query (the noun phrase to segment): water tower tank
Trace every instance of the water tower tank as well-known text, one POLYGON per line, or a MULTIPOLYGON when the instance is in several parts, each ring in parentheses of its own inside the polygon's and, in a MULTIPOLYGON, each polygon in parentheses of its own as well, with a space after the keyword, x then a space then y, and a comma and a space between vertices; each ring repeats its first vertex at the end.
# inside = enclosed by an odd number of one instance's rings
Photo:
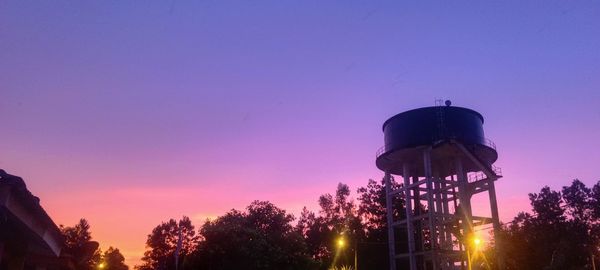
MULTIPOLYGON (((414 109, 400 113, 390 118, 383 123, 384 141, 384 146, 377 152, 376 166, 383 171, 402 176, 402 164, 416 160, 422 155, 422 148, 432 147, 436 153, 435 158, 432 162, 437 165, 437 173, 446 176, 453 174, 454 169, 447 166, 446 159, 453 159, 463 154, 450 147, 445 147, 443 143, 451 140, 459 142, 469 148, 485 165, 492 165, 498 157, 494 144, 485 138, 483 129, 484 117, 479 113, 470 109, 452 106, 437 106, 414 109)), ((473 162, 465 162, 464 169, 468 172, 479 170, 473 162)), ((424 176, 424 168, 417 168, 411 173, 418 176, 424 176)))

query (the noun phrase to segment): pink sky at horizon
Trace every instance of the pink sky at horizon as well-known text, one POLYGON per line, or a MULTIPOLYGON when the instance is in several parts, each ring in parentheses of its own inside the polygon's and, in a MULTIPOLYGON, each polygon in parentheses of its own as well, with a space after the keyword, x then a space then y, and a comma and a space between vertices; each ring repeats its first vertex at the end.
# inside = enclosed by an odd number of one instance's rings
POLYGON ((253 200, 268 200, 296 215, 303 206, 316 209, 319 194, 332 193, 341 181, 353 190, 383 176, 374 163, 375 152, 383 143, 382 122, 404 110, 434 105, 434 99, 451 99, 454 105, 473 109, 483 114, 485 135, 496 143, 504 177, 496 185, 502 221, 510 220, 517 212, 530 210, 527 195, 547 185, 557 190, 577 177, 590 187, 599 179, 600 139, 600 5, 591 1, 416 2, 283 2, 279 1, 223 2, 202 1, 92 2, 68 1, 34 2, 8 0, 0 3, 0 106, 0 168, 23 178, 57 224, 72 225, 82 216, 90 221, 93 236, 104 249, 114 245, 124 253, 130 267, 136 264, 143 253, 146 236, 159 222, 188 215, 198 227, 204 218, 221 215, 232 208, 243 209, 253 200))
MULTIPOLYGON (((277 193, 263 195, 260 199, 236 190, 230 197, 223 198, 218 195, 226 191, 213 188, 193 187, 128 187, 116 189, 112 188, 85 188, 77 193, 55 195, 42 191, 36 191, 35 187, 28 186, 35 195, 41 197, 41 203, 57 224, 73 225, 81 218, 85 218, 91 223, 93 240, 100 241, 103 251, 110 246, 119 248, 126 257, 127 264, 131 266, 139 264, 144 251, 146 237, 156 225, 171 218, 177 219, 183 216, 189 216, 197 230, 207 218, 214 218, 223 214, 232 209, 243 210, 252 200, 268 200, 298 217, 301 210, 305 206, 314 211, 318 211, 318 195, 334 192, 338 182, 325 182, 322 186, 297 190, 279 189, 277 193), (75 206, 72 202, 78 202, 75 206)), ((497 182, 501 219, 505 222, 509 221, 520 211, 530 212, 529 201, 526 194, 509 196, 503 196, 512 181, 504 178, 497 182)), ((489 216, 487 197, 479 197, 474 202, 474 214, 489 216), (482 205, 476 204, 483 201, 482 205)), ((340 182, 351 183, 352 197, 356 198, 356 188, 367 185, 365 181, 340 182)), ((582 180, 590 187, 594 182, 582 180)), ((567 185, 569 181, 564 181, 563 185, 567 185)), ((558 185, 552 189, 561 189, 558 185)))

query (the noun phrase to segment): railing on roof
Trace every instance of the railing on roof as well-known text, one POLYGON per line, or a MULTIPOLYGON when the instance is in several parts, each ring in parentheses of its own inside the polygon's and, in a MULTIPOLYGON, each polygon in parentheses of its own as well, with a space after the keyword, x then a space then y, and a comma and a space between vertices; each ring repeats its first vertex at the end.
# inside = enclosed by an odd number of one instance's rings
POLYGON ((496 147, 495 143, 491 140, 487 138, 484 137, 483 140, 484 145, 485 145, 495 150, 497 150, 496 147))
MULTIPOLYGON (((479 181, 487 178, 487 175, 484 173, 480 171, 481 172, 471 173, 468 177, 468 181, 469 183, 479 181)), ((501 168, 496 166, 492 164, 491 167, 492 170, 496 176, 502 176, 502 172, 501 168)))
POLYGON ((386 145, 382 146, 379 148, 378 149, 376 152, 376 158, 378 158, 383 154, 386 152, 386 146, 384 146, 386 145))
MULTIPOLYGON (((482 144, 493 149, 497 151, 495 143, 491 140, 487 138, 484 137, 480 140, 483 142, 482 144)), ((376 158, 378 158, 382 155, 385 154, 388 150, 387 144, 377 149, 376 154, 376 158)), ((391 150, 390 148, 389 150, 391 150)))

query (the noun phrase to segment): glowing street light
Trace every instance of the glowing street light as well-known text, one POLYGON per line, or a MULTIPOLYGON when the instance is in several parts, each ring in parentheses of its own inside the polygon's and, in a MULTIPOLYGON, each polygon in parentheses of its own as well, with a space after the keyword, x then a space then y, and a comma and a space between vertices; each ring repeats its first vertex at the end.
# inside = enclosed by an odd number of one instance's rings
POLYGON ((473 260, 475 259, 474 255, 481 251, 481 245, 483 244, 483 240, 477 235, 473 235, 468 239, 471 239, 467 242, 470 242, 470 248, 467 249, 468 266, 468 270, 472 270, 473 268, 472 269, 473 260))
POLYGON ((100 269, 104 269, 106 266, 107 265, 103 262, 102 262, 98 264, 97 268, 100 269))
MULTIPOLYGON (((346 243, 344 238, 340 236, 341 237, 337 239, 336 243, 338 247, 340 250, 346 247, 346 243)), ((354 242, 354 270, 357 270, 357 249, 357 243, 356 241, 352 241, 354 242)))
POLYGON ((482 240, 480 238, 476 237, 473 240, 473 242, 476 248, 480 246, 482 244, 482 240))
POLYGON ((339 248, 343 248, 345 245, 345 240, 343 238, 339 238, 337 241, 337 244, 339 248))

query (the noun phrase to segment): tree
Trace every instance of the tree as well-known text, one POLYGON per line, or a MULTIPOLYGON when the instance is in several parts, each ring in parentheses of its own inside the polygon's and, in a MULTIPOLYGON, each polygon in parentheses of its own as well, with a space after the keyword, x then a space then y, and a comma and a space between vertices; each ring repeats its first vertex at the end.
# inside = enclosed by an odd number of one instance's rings
POLYGON ((358 214, 358 210, 353 200, 349 197, 350 193, 349 187, 343 183, 339 183, 336 190, 335 195, 328 194, 324 194, 320 196, 318 201, 320 206, 319 215, 304 209, 296 226, 296 230, 302 233, 308 246, 311 257, 319 261, 321 265, 321 269, 325 269, 334 264, 338 264, 353 265, 354 253, 358 243, 359 239, 363 239, 365 235, 364 227, 358 214), (346 243, 345 248, 341 249, 336 244, 339 238, 343 238, 346 243))
POLYGON ((582 182, 577 179, 575 179, 570 186, 565 186, 562 190, 563 199, 566 205, 567 212, 573 219, 578 220, 582 222, 589 223, 591 222, 592 215, 592 191, 588 188, 582 182))
POLYGON ((114 248, 111 246, 104 252, 102 256, 101 263, 103 263, 103 269, 106 270, 128 270, 129 268, 124 262, 125 258, 124 257, 117 248, 114 248))
MULTIPOLYGON (((357 189, 359 205, 358 210, 359 216, 363 223, 365 231, 365 238, 360 240, 358 247, 360 257, 358 269, 389 269, 387 210, 386 205, 386 192, 384 178, 379 182, 369 179, 366 187, 361 187, 357 189)), ((403 198, 394 200, 393 212, 394 220, 398 220, 405 217, 405 208, 403 198)), ((406 242, 405 237, 405 233, 399 231, 395 234, 396 238, 396 242, 406 242)), ((397 189, 401 186, 392 178, 391 184, 393 189, 397 189)))
POLYGON ((565 210, 563 209, 561 205, 563 202, 562 198, 561 193, 557 191, 552 191, 547 185, 541 189, 540 193, 533 193, 529 194, 530 201, 533 208, 534 213, 536 213, 538 217, 538 220, 552 224, 558 224, 566 219, 564 215, 565 210))
POLYGON ((595 215, 596 203, 596 197, 600 197, 596 190, 600 191, 600 181, 591 189, 587 188, 580 180, 574 180, 570 186, 563 187, 561 192, 552 190, 547 186, 541 189, 539 193, 533 193, 529 195, 530 200, 533 210, 533 214, 519 213, 515 219, 502 230, 498 236, 502 240, 504 253, 509 269, 590 269, 592 256, 598 257, 598 244, 600 219, 595 215))
POLYGON ((327 265, 332 259, 332 253, 330 246, 334 236, 324 217, 318 216, 313 212, 304 207, 295 229, 299 234, 303 236, 305 242, 308 250, 308 254, 315 260, 321 263, 321 265, 327 265))
POLYGON ((72 257, 73 267, 78 270, 85 270, 94 269, 100 260, 99 243, 90 240, 93 238, 91 237, 90 226, 86 219, 81 218, 77 224, 72 227, 66 227, 60 224, 60 229, 65 239, 64 248, 64 252, 72 257))
MULTIPOLYGON (((385 184, 383 178, 380 183, 369 178, 367 186, 358 188, 357 192, 359 196, 358 199, 360 202, 358 210, 359 215, 364 224, 368 241, 381 242, 387 243, 387 217, 385 184)), ((393 208, 394 212, 394 219, 397 220, 405 216, 404 204, 404 200, 395 200, 393 208)), ((391 180, 392 189, 397 189, 401 186, 393 179, 391 180)))
POLYGON ((592 217, 597 220, 600 219, 600 182, 596 183, 592 189, 591 196, 590 194, 591 200, 590 204, 591 204, 592 217))
POLYGON ((175 269, 175 252, 177 248, 178 242, 181 236, 182 242, 181 249, 179 253, 179 265, 185 264, 185 258, 196 248, 199 237, 196 234, 195 229, 188 217, 184 216, 179 222, 173 219, 162 223, 153 229, 151 234, 149 234, 146 243, 147 250, 142 258, 143 264, 135 267, 136 269, 143 270, 175 269))
POLYGON ((294 230, 290 223, 294 220, 293 216, 269 202, 265 201, 254 201, 247 207, 245 212, 233 210, 214 220, 207 220, 200 230, 202 238, 194 255, 194 262, 186 267, 190 269, 248 269, 252 270, 269 269, 312 269, 314 264, 306 252, 306 247, 300 234, 294 230))

